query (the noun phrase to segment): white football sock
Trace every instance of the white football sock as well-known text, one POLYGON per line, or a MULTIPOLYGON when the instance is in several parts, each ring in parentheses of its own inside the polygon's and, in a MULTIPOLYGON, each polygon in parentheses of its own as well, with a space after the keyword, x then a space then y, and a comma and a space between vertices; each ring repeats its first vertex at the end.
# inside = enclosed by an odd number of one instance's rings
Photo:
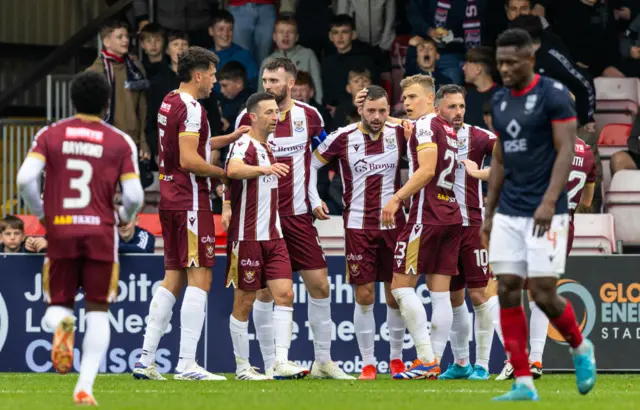
POLYGON ((80 369, 80 374, 74 391, 74 395, 82 390, 91 395, 94 382, 99 370, 100 364, 107 352, 110 341, 110 326, 108 312, 91 311, 86 314, 86 330, 83 341, 82 353, 80 369))
POLYGON ((416 293, 414 288, 400 288, 392 290, 392 293, 399 305, 402 316, 416 347, 417 354, 417 358, 427 363, 432 363, 435 359, 429 335, 427 316, 423 305, 416 293))
POLYGON ((489 309, 491 313, 492 321, 494 329, 498 336, 501 343, 504 345, 504 339, 503 341, 502 331, 500 323, 500 308, 498 296, 491 296, 487 302, 489 305, 489 309))
POLYGON ((64 318, 68 316, 74 317, 74 313, 73 309, 63 306, 56 305, 52 305, 47 308, 45 313, 44 320, 46 326, 50 328, 54 332, 57 327, 64 318))
POLYGON ((376 366, 376 360, 374 355, 375 333, 375 320, 373 312, 374 305, 361 305, 356 302, 354 312, 354 326, 358 345, 363 361, 363 366, 372 365, 376 366))
POLYGON ((276 362, 279 363, 288 361, 288 354, 291 342, 293 321, 293 308, 284 306, 275 306, 273 315, 274 319, 274 333, 276 362))
POLYGON ((387 325, 389 332, 390 354, 389 361, 396 359, 402 360, 403 356, 402 357, 405 329, 406 327, 401 313, 399 309, 393 309, 387 305, 387 325))
POLYGON ((453 313, 450 298, 450 292, 437 292, 431 291, 430 294, 432 306, 431 333, 431 341, 436 359, 440 362, 448 341, 451 329, 453 318, 453 313))
POLYGON ((249 345, 248 326, 248 322, 243 322, 236 319, 231 314, 229 323, 235 358, 236 360, 236 373, 242 372, 250 367, 249 360, 249 345))
POLYGON ((549 320, 543 311, 533 302, 529 302, 529 306, 531 311, 529 336, 530 348, 530 353, 529 358, 530 362, 542 362, 543 354, 547 336, 549 323, 549 320))
POLYGON ((453 315, 450 336, 451 347, 455 363, 463 367, 469 365, 469 358, 470 354, 469 349, 469 333, 471 328, 471 324, 469 312, 465 302, 461 306, 453 307, 452 310, 453 315))
POLYGON ((264 363, 265 369, 270 369, 273 365, 275 361, 275 344, 273 324, 274 317, 273 302, 263 302, 256 299, 253 305, 253 320, 257 338, 258 340, 264 363))
POLYGON ((176 301, 175 297, 170 291, 160 285, 154 294, 150 304, 148 321, 146 326, 142 351, 140 362, 145 366, 152 365, 155 361, 156 350, 159 344, 160 340, 167 328, 171 319, 173 311, 173 307, 176 301))
POLYGON ((332 330, 332 326, 330 298, 319 299, 315 299, 310 296, 308 298, 308 317, 313 337, 314 342, 315 360, 323 364, 331 362, 331 357, 330 353, 332 330))
POLYGON ((181 334, 179 360, 176 370, 181 373, 185 371, 195 364, 195 359, 197 347, 201 334, 205 318, 205 313, 207 298, 207 292, 195 286, 187 286, 181 308, 181 334))
POLYGON ((484 369, 488 370, 491 348, 493 340, 493 334, 494 330, 491 312, 489 307, 489 303, 488 301, 477 306, 474 306, 475 316, 474 328, 476 348, 476 365, 482 366, 484 369))

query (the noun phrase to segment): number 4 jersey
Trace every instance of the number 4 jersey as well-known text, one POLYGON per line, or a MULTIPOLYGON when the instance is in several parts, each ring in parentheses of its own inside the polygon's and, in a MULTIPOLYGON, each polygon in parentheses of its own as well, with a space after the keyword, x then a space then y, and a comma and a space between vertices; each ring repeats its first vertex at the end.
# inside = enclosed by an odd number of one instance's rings
POLYGON ((437 148, 437 163, 434 175, 427 185, 412 197, 409 215, 408 224, 441 225, 453 225, 462 223, 462 219, 457 201, 453 190, 458 146, 456 132, 445 120, 433 113, 419 118, 415 123, 414 131, 408 142, 409 177, 419 169, 418 158, 418 153, 425 148, 437 148))
POLYGON ((138 177, 137 152, 136 146, 128 135, 95 117, 79 115, 58 122, 44 128, 35 136, 33 146, 28 155, 35 157, 45 162, 44 210, 46 218, 46 227, 49 240, 49 254, 57 247, 54 238, 85 237, 105 235, 114 236, 115 213, 114 198, 118 181, 138 177))

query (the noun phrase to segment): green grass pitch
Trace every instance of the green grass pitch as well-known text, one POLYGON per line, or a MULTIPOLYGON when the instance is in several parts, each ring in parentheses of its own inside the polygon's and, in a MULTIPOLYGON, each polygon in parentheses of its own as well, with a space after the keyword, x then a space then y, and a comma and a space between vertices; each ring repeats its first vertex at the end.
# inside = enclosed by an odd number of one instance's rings
MULTIPOLYGON (((536 383, 541 399, 538 403, 491 403, 491 398, 504 392, 510 388, 512 382, 482 381, 394 381, 383 375, 379 380, 363 382, 353 381, 312 380, 251 382, 233 380, 233 375, 228 375, 230 380, 225 382, 176 381, 170 380, 164 382, 132 380, 131 375, 99 375, 93 391, 102 409, 223 409, 227 410, 244 409, 258 410, 277 409, 283 410, 314 409, 367 409, 472 409, 477 410, 502 408, 571 410, 612 409, 619 410, 640 408, 640 375, 599 375, 595 389, 588 396, 580 396, 576 389, 573 375, 546 375, 536 383)), ((0 409, 41 409, 48 410, 73 408, 72 393, 78 375, 0 373, 0 409)))

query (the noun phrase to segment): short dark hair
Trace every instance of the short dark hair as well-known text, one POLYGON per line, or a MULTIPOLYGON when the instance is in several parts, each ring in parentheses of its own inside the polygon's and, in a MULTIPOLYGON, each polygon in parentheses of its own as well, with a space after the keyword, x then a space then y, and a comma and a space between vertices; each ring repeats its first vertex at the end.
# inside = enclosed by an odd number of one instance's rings
POLYGON ((454 84, 447 84, 440 87, 436 93, 435 98, 434 105, 438 105, 439 101, 447 95, 454 94, 461 94, 465 97, 465 92, 464 88, 458 85, 454 84))
POLYGON ((492 76, 496 66, 495 58, 495 54, 494 50, 490 47, 486 46, 479 46, 469 50, 466 54, 465 57, 466 62, 474 63, 483 65, 485 72, 491 76, 492 76))
POLYGON ((0 232, 4 232, 7 228, 16 229, 20 230, 20 231, 24 232, 24 222, 19 217, 12 215, 6 215, 2 220, 0 224, 0 232))
POLYGON ((265 92, 259 92, 251 95, 248 99, 246 105, 247 112, 251 112, 255 113, 258 106, 260 102, 264 101, 273 100, 275 101, 275 96, 269 93, 265 92))
POLYGON ((541 19, 537 16, 533 15, 521 15, 510 22, 509 27, 511 29, 521 29, 527 32, 533 41, 534 42, 539 42, 541 39, 543 31, 543 27, 541 19))
POLYGON ((351 16, 347 14, 340 14, 333 17, 330 24, 330 29, 334 27, 347 26, 348 26, 353 30, 357 29, 356 28, 355 21, 352 16, 351 16))
POLYGON ((111 20, 106 23, 101 27, 100 34, 101 39, 103 40, 107 37, 114 31, 117 29, 123 28, 128 30, 129 28, 127 23, 123 21, 119 20, 111 20))
POLYGON ((201 47, 193 46, 181 53, 178 57, 177 79, 181 82, 189 82, 192 78, 193 71, 198 70, 208 70, 211 65, 217 66, 219 59, 216 54, 211 51, 201 47))
POLYGON ((388 95, 385 89, 382 87, 376 85, 372 85, 367 87, 367 94, 365 98, 365 100, 374 101, 379 99, 384 98, 388 101, 389 100, 388 95))
POLYGON ((372 76, 371 72, 368 68, 361 66, 357 66, 351 68, 348 73, 348 82, 352 77, 357 76, 364 76, 371 80, 372 76))
POLYGON ((215 25, 216 23, 221 22, 227 22, 233 24, 234 24, 235 20, 233 16, 229 11, 224 9, 219 9, 213 16, 213 17, 212 21, 210 25, 211 27, 215 25))
MULTIPOLYGON (((507 6, 508 7, 510 2, 513 0, 504 0, 505 6, 507 6)), ((529 2, 530 6, 532 5, 532 0, 524 0, 528 2, 529 2)))
POLYGON ((273 58, 268 58, 264 65, 264 70, 271 71, 275 71, 281 68, 295 78, 297 75, 297 69, 295 65, 289 58, 283 57, 275 57, 273 58))
POLYGON ((275 22, 274 27, 279 24, 288 24, 293 26, 297 28, 297 22, 295 18, 295 15, 291 13, 283 13, 278 16, 278 17, 275 22))
POLYGON ((223 66, 217 72, 216 76, 219 81, 224 80, 236 80, 240 79, 245 85, 247 75, 245 67, 240 63, 236 61, 229 61, 223 66))
POLYGON ((86 71, 78 74, 73 78, 70 87, 70 93, 72 102, 78 113, 83 114, 99 116, 108 107, 111 96, 111 87, 104 74, 91 71, 86 71))
POLYGON ((520 28, 511 28, 501 33, 496 42, 496 47, 508 47, 512 46, 518 48, 531 47, 533 43, 532 39, 528 32, 520 28))
POLYGON ((180 39, 185 40, 188 44, 190 41, 189 37, 187 33, 187 32, 180 30, 173 30, 168 32, 167 37, 167 45, 173 41, 180 39))
POLYGON ((148 24, 143 27, 139 34, 139 38, 143 41, 148 37, 153 36, 158 36, 164 39, 165 31, 163 27, 159 24, 154 22, 148 24))
POLYGON ((308 72, 304 71, 298 71, 297 75, 296 76, 295 85, 307 85, 311 88, 315 89, 313 82, 313 80, 308 72))

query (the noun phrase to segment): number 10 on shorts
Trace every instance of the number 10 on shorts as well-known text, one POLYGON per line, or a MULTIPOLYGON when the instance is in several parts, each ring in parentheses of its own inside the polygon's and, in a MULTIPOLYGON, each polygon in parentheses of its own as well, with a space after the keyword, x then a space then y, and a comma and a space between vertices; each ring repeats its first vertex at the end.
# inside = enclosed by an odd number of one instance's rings
POLYGON ((488 265, 488 253, 486 249, 477 249, 473 251, 476 259, 476 263, 478 267, 487 267, 488 265))

